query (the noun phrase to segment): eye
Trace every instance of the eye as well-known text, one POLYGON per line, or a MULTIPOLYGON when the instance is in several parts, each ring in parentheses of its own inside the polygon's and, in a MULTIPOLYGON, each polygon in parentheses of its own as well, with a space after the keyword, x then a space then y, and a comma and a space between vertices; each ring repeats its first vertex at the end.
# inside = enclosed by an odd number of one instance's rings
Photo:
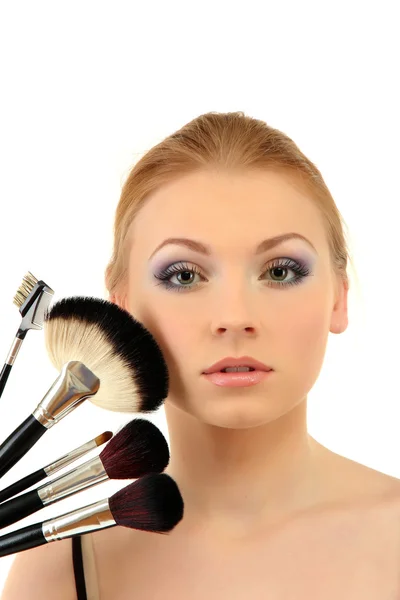
MULTIPOLYGON (((191 266, 187 263, 177 263, 168 267, 158 274, 153 276, 161 282, 157 285, 162 285, 166 288, 176 291, 182 291, 191 290, 199 284, 193 284, 193 278, 196 274, 202 277, 201 273, 195 266, 191 266), (175 275, 177 278, 181 275, 183 280, 176 284, 170 281, 175 275), (178 284, 183 282, 183 285, 178 284)), ((291 271, 295 273, 294 277, 288 281, 271 280, 277 287, 286 287, 290 285, 294 285, 299 283, 310 274, 310 270, 304 263, 300 263, 290 258, 276 260, 264 273, 274 272, 278 272, 278 279, 284 275, 291 271)), ((275 287, 270 285, 268 287, 275 287)))
POLYGON ((160 284, 169 289, 173 289, 179 291, 184 291, 189 288, 191 289, 194 287, 192 281, 193 277, 197 274, 197 275, 202 276, 200 271, 196 267, 192 267, 186 263, 177 263, 170 266, 161 272, 157 275, 155 273, 155 278, 160 280, 160 284), (183 276, 183 283, 189 283, 189 285, 178 285, 170 282, 170 279, 174 276, 183 276))
POLYGON ((273 280, 278 286, 285 287, 301 283, 304 278, 311 275, 310 269, 303 263, 301 263, 289 258, 282 258, 272 263, 264 273, 274 273, 278 280, 273 280), (292 279, 283 281, 281 281, 281 277, 287 275, 291 270, 295 275, 292 279))

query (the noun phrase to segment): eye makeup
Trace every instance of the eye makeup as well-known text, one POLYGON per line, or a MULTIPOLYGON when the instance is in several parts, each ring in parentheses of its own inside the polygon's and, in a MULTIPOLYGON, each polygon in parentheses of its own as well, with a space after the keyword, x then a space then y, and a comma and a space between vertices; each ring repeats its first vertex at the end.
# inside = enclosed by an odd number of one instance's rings
MULTIPOLYGON (((285 276, 285 281, 280 281, 268 279, 266 281, 268 287, 287 287, 299 284, 304 281, 307 277, 312 276, 311 265, 313 261, 305 259, 296 259, 284 257, 268 261, 265 265, 266 270, 262 274, 278 273, 278 278, 282 275, 282 271, 285 276), (294 272, 294 276, 287 280, 286 275, 294 272)), ((182 291, 189 291, 200 285, 188 280, 187 276, 198 276, 204 279, 202 272, 197 266, 192 263, 184 261, 177 261, 163 266, 159 267, 153 275, 160 283, 155 285, 160 285, 169 290, 181 292, 182 291), (185 275, 183 283, 179 281, 179 275, 185 275), (170 282, 174 277, 179 283, 170 282)))

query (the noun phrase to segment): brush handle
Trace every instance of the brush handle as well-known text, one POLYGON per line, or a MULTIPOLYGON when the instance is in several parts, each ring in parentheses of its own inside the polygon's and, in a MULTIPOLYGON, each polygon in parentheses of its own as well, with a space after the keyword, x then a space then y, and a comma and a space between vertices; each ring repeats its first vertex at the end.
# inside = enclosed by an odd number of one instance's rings
POLYGON ((48 476, 43 467, 2 490, 0 490, 0 503, 5 501, 39 482, 48 476))
POLYGON ((10 500, 0 505, 0 528, 3 528, 18 521, 43 508, 43 503, 36 489, 35 489, 10 500))
POLYGON ((12 368, 12 365, 5 363, 0 374, 0 398, 2 394, 6 385, 8 378, 12 368))
POLYGON ((22 327, 22 322, 20 327, 13 341, 11 348, 7 357, 4 365, 0 374, 0 398, 5 387, 13 365, 17 357, 19 351, 26 336, 27 330, 22 327))
POLYGON ((42 523, 36 523, 0 537, 0 557, 5 556, 19 552, 45 544, 47 541, 43 534, 42 523))
POLYGON ((43 425, 31 414, 0 446, 0 477, 10 470, 33 446, 48 429, 43 425))

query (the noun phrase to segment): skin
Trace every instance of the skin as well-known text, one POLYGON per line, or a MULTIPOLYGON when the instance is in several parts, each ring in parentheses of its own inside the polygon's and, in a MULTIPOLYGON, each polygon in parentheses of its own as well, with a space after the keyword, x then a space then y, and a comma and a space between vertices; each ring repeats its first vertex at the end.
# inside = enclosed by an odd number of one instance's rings
POLYGON ((300 183, 282 173, 254 171, 239 173, 204 171, 187 175, 161 188, 150 197, 131 226, 128 280, 121 292, 109 298, 127 310, 150 330, 163 352, 170 374, 170 389, 165 408, 170 440, 171 460, 166 472, 176 480, 184 497, 186 526, 226 540, 242 539, 260 529, 332 497, 332 476, 326 477, 326 461, 332 454, 308 434, 306 423, 307 395, 317 379, 323 363, 329 333, 341 333, 347 329, 347 287, 332 271, 324 224, 316 206, 300 183), (222 357, 249 355, 273 368, 274 372, 267 380, 251 387, 218 387, 204 378, 203 371, 222 357), (276 282, 293 280, 297 274, 290 268, 282 272, 271 269, 272 262, 283 258, 306 259, 312 275, 304 278, 299 285, 281 286, 276 282), (298 232, 310 240, 315 250, 299 239, 291 239, 257 257, 253 250, 261 240, 287 232, 298 232), (182 262, 182 271, 195 268, 201 274, 173 274, 169 282, 178 286, 190 286, 181 292, 164 288, 154 276, 163 268, 182 262), (175 244, 166 245, 149 258, 160 243, 168 237, 186 237, 211 246, 212 254, 207 256, 175 244))

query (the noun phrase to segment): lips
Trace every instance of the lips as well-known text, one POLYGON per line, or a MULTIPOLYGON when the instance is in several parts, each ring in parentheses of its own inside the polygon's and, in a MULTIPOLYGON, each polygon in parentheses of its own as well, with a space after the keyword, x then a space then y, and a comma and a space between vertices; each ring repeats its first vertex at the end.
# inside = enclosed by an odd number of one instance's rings
POLYGON ((246 356, 237 358, 233 357, 227 357, 217 362, 211 366, 202 373, 209 374, 219 372, 223 369, 229 367, 249 367, 254 369, 258 371, 270 371, 274 369, 257 360, 251 357, 246 356))

